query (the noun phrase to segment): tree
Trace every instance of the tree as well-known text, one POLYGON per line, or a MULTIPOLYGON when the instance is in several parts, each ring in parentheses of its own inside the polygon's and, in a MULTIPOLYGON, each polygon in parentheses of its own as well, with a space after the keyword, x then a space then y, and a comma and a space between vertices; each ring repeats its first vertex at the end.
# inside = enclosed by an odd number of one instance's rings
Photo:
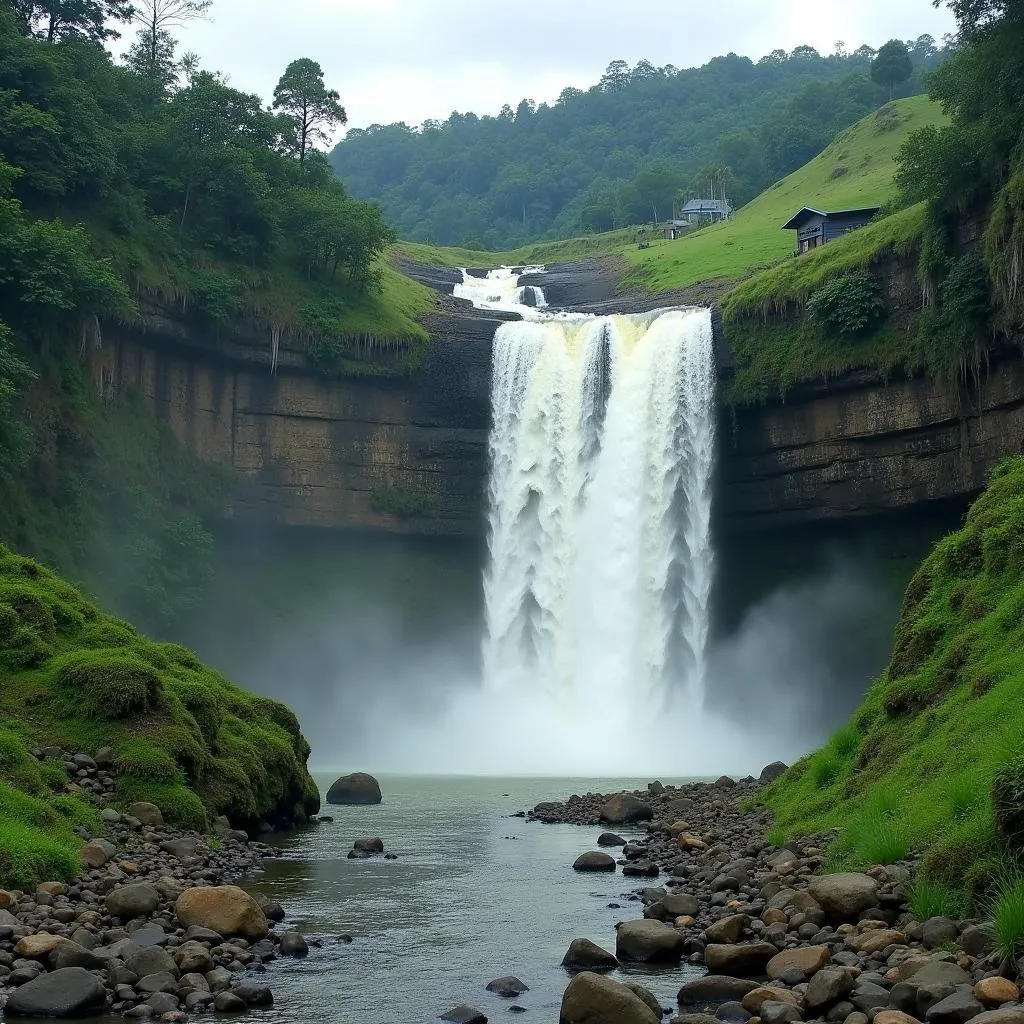
POLYGON ((158 99, 173 82, 176 71, 173 58, 175 47, 172 31, 194 21, 206 19, 213 0, 139 0, 134 19, 141 24, 136 42, 129 54, 129 65, 149 81, 152 102, 158 99))
POLYGON ((329 129, 347 124, 347 115, 340 103, 339 92, 325 88, 323 71, 319 64, 307 57, 289 63, 274 92, 273 108, 282 112, 292 123, 294 130, 294 147, 299 159, 300 166, 304 166, 307 154, 318 143, 326 144, 330 142, 329 129))
POLYGON ((871 65, 871 77, 874 82, 888 88, 890 102, 894 96, 895 87, 909 79, 913 69, 911 58, 905 44, 899 40, 893 39, 883 45, 878 51, 871 65))
POLYGON ((120 33, 107 25, 107 21, 129 21, 136 14, 133 6, 126 0, 29 0, 14 0, 13 6, 23 23, 25 32, 52 43, 62 38, 79 38, 102 44, 106 40, 119 38, 120 33))

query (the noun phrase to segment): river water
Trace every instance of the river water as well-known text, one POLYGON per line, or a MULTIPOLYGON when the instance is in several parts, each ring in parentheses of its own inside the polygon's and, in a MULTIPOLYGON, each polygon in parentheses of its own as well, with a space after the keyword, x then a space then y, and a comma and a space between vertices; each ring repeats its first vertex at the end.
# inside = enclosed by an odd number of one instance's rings
MULTIPOLYGON (((648 780, 433 777, 380 777, 385 802, 371 807, 324 807, 336 820, 278 840, 283 855, 245 885, 253 893, 283 903, 290 926, 323 943, 302 960, 276 960, 264 977, 275 993, 276 1009, 252 1016, 253 1021, 327 1021, 342 1024, 414 1024, 432 1021, 457 1003, 470 1002, 494 1020, 503 1018, 514 1001, 531 1013, 527 1020, 555 1021, 568 976, 559 964, 572 938, 587 937, 614 951, 615 922, 641 916, 641 905, 627 897, 645 881, 615 875, 577 874, 570 866, 580 852, 594 848, 600 828, 534 823, 510 816, 543 800, 567 798, 569 794, 643 787, 648 780), (379 836, 398 859, 347 860, 346 855, 356 837, 379 836), (531 987, 516 1000, 505 1000, 484 990, 490 980, 510 973, 531 987), (351 945, 336 941, 341 933, 353 936, 351 945)), ((654 990, 665 1006, 673 1006, 680 983, 704 970, 684 965, 679 968, 621 968, 615 977, 630 977, 654 990)), ((318 776, 323 792, 334 779, 318 776)))

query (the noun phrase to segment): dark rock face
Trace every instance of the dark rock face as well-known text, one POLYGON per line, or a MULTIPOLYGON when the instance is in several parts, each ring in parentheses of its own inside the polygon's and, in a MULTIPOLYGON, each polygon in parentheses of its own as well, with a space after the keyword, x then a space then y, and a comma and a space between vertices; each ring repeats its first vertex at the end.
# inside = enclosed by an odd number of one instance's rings
POLYGON ((68 967, 38 977, 17 989, 10 995, 4 1010, 5 1018, 30 1017, 66 1018, 83 1017, 102 1012, 105 1006, 106 992, 104 986, 93 974, 81 967, 68 967))
POLYGON ((330 788, 327 795, 327 803, 332 804, 355 804, 360 805, 379 804, 382 800, 382 795, 378 782, 373 776, 363 773, 354 773, 337 780, 330 788))

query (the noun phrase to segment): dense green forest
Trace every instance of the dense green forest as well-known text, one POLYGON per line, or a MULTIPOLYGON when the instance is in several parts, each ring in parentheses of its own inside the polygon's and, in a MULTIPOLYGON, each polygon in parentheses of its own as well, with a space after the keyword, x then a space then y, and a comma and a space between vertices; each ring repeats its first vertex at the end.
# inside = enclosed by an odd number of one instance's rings
POLYGON ((525 100, 494 117, 454 112, 445 122, 429 121, 415 128, 401 123, 350 131, 331 154, 331 162, 355 196, 378 199, 403 239, 474 248, 505 249, 543 238, 557 238, 671 217, 674 200, 716 192, 739 206, 816 155, 838 133, 890 98, 922 92, 925 74, 936 67, 949 49, 925 34, 906 44, 889 44, 877 53, 868 46, 823 56, 808 45, 769 54, 756 62, 730 53, 695 69, 658 68, 643 60, 631 69, 623 60, 611 63, 598 83, 586 91, 567 87, 553 106, 525 100))
POLYGON ((221 74, 201 69, 191 56, 178 57, 172 32, 208 9, 210 0, 141 0, 133 6, 138 36, 122 62, 107 52, 132 9, 120 0, 1 0, 0 5, 0 539, 59 568, 138 622, 161 628, 193 600, 208 578, 211 540, 202 523, 217 508, 219 480, 186 457, 170 434, 132 395, 101 393, 90 374, 88 354, 124 325, 145 328, 154 314, 176 316, 209 337, 242 324, 271 340, 290 333, 324 369, 344 356, 354 326, 371 318, 386 272, 375 259, 395 238, 376 205, 351 199, 318 148, 346 114, 315 62, 304 58, 285 66, 271 105, 230 87, 221 74))

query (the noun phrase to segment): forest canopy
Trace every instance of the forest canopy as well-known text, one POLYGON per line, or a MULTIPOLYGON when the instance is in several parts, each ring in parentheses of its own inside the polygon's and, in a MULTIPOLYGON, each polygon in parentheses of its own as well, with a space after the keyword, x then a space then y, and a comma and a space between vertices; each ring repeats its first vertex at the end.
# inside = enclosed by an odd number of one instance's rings
POLYGON ((730 52, 694 70, 612 61, 598 83, 587 90, 566 88, 552 106, 527 99, 492 116, 453 112, 445 122, 404 123, 350 130, 331 154, 331 162, 354 196, 377 199, 404 239, 501 250, 544 238, 558 238, 672 217, 673 204, 690 196, 724 195, 737 207, 816 155, 833 137, 890 98, 921 92, 925 74, 937 66, 948 48, 924 34, 906 44, 891 40, 911 65, 907 76, 889 60, 873 70, 877 51, 865 45, 849 53, 840 45, 827 57, 809 46, 774 51, 756 62, 730 52))

